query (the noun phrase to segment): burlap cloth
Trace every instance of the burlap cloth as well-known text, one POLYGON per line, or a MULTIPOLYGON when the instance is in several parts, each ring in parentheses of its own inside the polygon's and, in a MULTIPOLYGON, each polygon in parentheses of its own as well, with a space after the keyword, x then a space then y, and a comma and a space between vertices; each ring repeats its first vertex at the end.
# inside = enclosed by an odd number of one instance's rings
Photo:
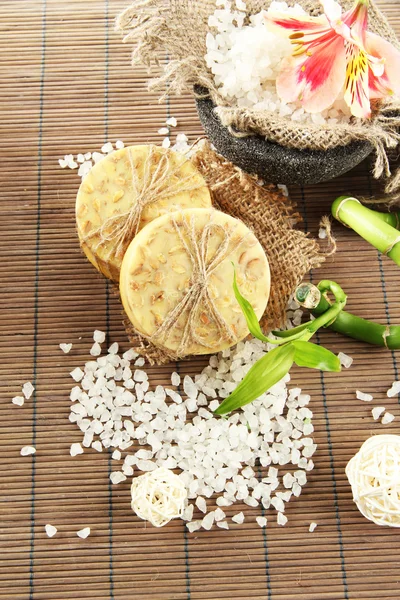
MULTIPOLYGON (((214 206, 219 209, 243 221, 255 234, 265 250, 269 260, 271 272, 271 293, 269 302, 261 323, 265 330, 278 327, 284 324, 287 304, 296 287, 310 269, 320 266, 324 259, 317 242, 301 231, 293 228, 302 220, 294 205, 276 186, 269 184, 262 185, 259 179, 245 173, 211 149, 208 142, 202 142, 191 159, 205 179, 211 191, 214 206)), ((136 332, 125 316, 124 323, 130 340, 134 348, 141 354, 147 357, 150 362, 160 364, 181 358, 162 350, 136 332)))
MULTIPOLYGON (((348 124, 327 124, 323 126, 296 123, 273 112, 240 108, 227 102, 215 86, 213 76, 205 64, 206 45, 205 41, 208 28, 208 18, 216 8, 215 0, 136 0, 117 18, 116 29, 124 34, 124 42, 133 43, 133 63, 154 64, 161 52, 169 58, 162 77, 152 81, 150 85, 164 94, 173 93, 193 92, 193 86, 197 84, 208 89, 222 123, 242 133, 263 135, 269 140, 289 148, 324 150, 362 140, 370 142, 375 149, 376 157, 373 173, 376 178, 391 176, 388 154, 400 144, 400 100, 388 99, 379 105, 375 105, 372 118, 368 120, 355 120, 348 124)), ((395 34, 382 14, 372 2, 369 9, 369 29, 400 47, 395 34)), ((246 0, 248 15, 252 15, 268 7, 272 0, 246 0)), ((321 14, 321 6, 318 0, 296 0, 312 15, 321 14)), ((387 182, 386 191, 391 194, 400 187, 400 170, 387 182)), ((345 11, 353 5, 352 0, 342 0, 341 5, 345 11)), ((287 0, 288 5, 293 5, 295 0, 287 0)))

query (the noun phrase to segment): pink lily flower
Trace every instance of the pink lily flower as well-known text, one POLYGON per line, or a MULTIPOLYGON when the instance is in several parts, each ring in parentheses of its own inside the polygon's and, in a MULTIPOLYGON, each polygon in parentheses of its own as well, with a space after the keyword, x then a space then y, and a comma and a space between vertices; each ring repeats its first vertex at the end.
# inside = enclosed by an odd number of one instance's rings
POLYGON ((267 26, 271 29, 287 35, 295 48, 291 56, 283 61, 281 72, 277 80, 277 93, 286 102, 300 101, 304 109, 312 113, 321 112, 330 106, 344 89, 344 99, 354 116, 364 118, 371 117, 371 99, 382 98, 392 95, 400 95, 400 52, 391 44, 379 36, 367 31, 369 0, 356 0, 353 8, 343 14, 340 5, 333 0, 321 0, 325 14, 317 17, 301 16, 291 16, 286 13, 270 13, 266 16, 267 26))

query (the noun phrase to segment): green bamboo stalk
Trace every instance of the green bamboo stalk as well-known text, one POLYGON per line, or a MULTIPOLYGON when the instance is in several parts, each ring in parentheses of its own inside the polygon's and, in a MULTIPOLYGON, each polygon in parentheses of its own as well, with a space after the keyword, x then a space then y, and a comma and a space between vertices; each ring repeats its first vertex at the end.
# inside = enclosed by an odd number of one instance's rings
MULTIPOLYGON (((371 344, 376 346, 385 347, 392 350, 400 349, 400 326, 388 326, 373 322, 344 311, 341 311, 332 322, 323 326, 351 338, 371 344)), ((317 318, 324 314, 331 308, 331 304, 324 295, 321 295, 318 305, 310 309, 312 314, 317 318)), ((304 283, 301 292, 301 298, 304 298, 304 283)), ((311 292, 315 286, 308 284, 311 292)))
POLYGON ((397 230, 400 230, 400 212, 383 213, 370 209, 373 214, 378 218, 389 225, 397 230))
POLYGON ((397 218, 394 214, 391 218, 387 214, 384 218, 382 214, 372 210, 361 204, 357 199, 346 196, 341 196, 335 200, 332 206, 332 214, 336 219, 352 229, 382 253, 390 257, 396 264, 400 266, 400 235, 396 228, 392 225, 397 218))

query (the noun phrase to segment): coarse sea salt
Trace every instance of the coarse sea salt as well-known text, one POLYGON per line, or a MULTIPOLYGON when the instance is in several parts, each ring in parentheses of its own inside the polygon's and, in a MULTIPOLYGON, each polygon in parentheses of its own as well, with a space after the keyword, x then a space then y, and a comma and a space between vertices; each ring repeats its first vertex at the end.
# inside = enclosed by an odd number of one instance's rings
POLYGON ((70 455, 73 457, 77 456, 77 455, 85 453, 80 443, 72 443, 70 449, 70 455))
POLYGON ((60 343, 59 346, 63 353, 68 354, 71 350, 73 346, 71 343, 60 343))
MULTIPOLYGON (((307 406, 311 398, 298 388, 288 389, 289 375, 267 392, 239 412, 222 419, 213 415, 212 411, 237 385, 236 371, 242 369, 242 377, 253 364, 267 353, 271 347, 255 339, 239 343, 236 347, 210 358, 209 363, 197 377, 186 377, 184 386, 190 397, 182 396, 180 392, 159 386, 151 390, 146 371, 132 368, 131 360, 137 360, 137 354, 130 350, 119 356, 117 346, 110 346, 109 353, 88 361, 78 374, 80 382, 71 389, 71 421, 76 423, 83 433, 83 446, 111 449, 118 457, 127 451, 122 470, 111 474, 111 480, 115 485, 133 475, 133 467, 145 473, 161 468, 178 469, 188 495, 183 514, 190 518, 187 524, 190 531, 227 522, 222 516, 223 509, 241 501, 251 507, 273 508, 283 514, 286 502, 300 494, 307 480, 306 472, 314 467, 311 457, 317 448, 309 436, 312 432, 312 413, 307 406), (193 529, 191 525, 194 505, 212 515, 193 529)), ((292 327, 297 305, 292 302, 287 327, 292 327)), ((180 386, 180 375, 175 372, 171 377, 171 383, 180 386)))
MULTIPOLYGON (((220 94, 240 108, 274 112, 279 116, 301 123, 311 123, 316 125, 333 124, 340 122, 349 122, 350 112, 342 96, 337 99, 332 106, 321 113, 307 113, 300 103, 284 103, 277 94, 276 82, 283 59, 291 55, 293 48, 289 39, 269 30, 265 23, 265 10, 246 18, 246 2, 240 1, 232 11, 232 3, 224 0, 209 18, 209 31, 205 39, 207 51, 205 57, 206 64, 212 73, 220 94)), ((306 14, 302 7, 297 4, 290 8, 285 2, 272 2, 267 12, 276 10, 301 18, 306 14)))
POLYGON ((77 532, 77 536, 81 538, 81 539, 85 539, 90 535, 91 531, 90 527, 87 527, 77 532))
POLYGON ((17 396, 12 399, 12 403, 17 406, 21 407, 24 405, 25 399, 23 396, 17 396))
POLYGON ((26 446, 22 448, 20 452, 21 456, 27 456, 32 455, 36 453, 36 449, 32 446, 26 446))
POLYGON ((50 538, 54 537, 57 533, 58 529, 50 524, 46 524, 45 527, 45 531, 48 537, 50 538))
POLYGON ((370 402, 373 400, 373 396, 370 394, 364 393, 358 390, 357 389, 356 394, 357 399, 362 400, 360 401, 370 402))
POLYGON ((400 394, 400 381, 395 381, 392 385, 392 386, 387 392, 387 396, 390 398, 400 394))
POLYGON ((383 413, 384 413, 386 409, 382 406, 377 406, 379 407, 374 407, 371 412, 374 419, 374 420, 378 420, 383 413))
POLYGON ((338 355, 339 360, 341 365, 346 368, 350 368, 352 365, 354 361, 354 359, 346 354, 342 352, 339 352, 338 355))
POLYGON ((317 523, 313 522, 312 522, 309 527, 309 532, 314 532, 317 526, 317 523))
POLYGON ((392 413, 388 412, 386 412, 383 417, 381 421, 382 424, 385 425, 389 424, 394 421, 395 417, 392 413))
POLYGON ((26 400, 29 400, 31 397, 35 389, 35 388, 31 382, 26 382, 22 387, 22 391, 24 396, 26 400))

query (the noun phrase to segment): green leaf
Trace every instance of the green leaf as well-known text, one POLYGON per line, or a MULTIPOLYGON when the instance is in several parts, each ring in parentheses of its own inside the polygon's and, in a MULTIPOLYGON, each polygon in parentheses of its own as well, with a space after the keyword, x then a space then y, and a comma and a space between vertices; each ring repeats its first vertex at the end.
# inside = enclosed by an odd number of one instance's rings
POLYGON ((237 283, 236 274, 236 270, 234 266, 234 275, 233 288, 236 299, 241 308, 246 320, 248 328, 250 332, 255 337, 262 341, 269 343, 274 343, 274 341, 265 336, 260 328, 259 321, 250 302, 243 297, 240 292, 237 283))
POLYGON ((295 350, 294 361, 298 366, 316 369, 323 371, 336 372, 341 372, 341 367, 340 362, 337 356, 327 349, 311 342, 299 341, 293 341, 292 344, 295 350))
POLYGON ((276 348, 271 351, 254 364, 242 381, 229 397, 224 400, 214 414, 223 415, 246 405, 250 403, 268 390, 285 376, 289 371, 293 364, 296 350, 291 343, 286 345, 276 348))
POLYGON ((307 331, 310 325, 311 321, 310 321, 294 328, 288 330, 280 331, 275 331, 271 332, 277 337, 283 339, 299 336, 307 331))

